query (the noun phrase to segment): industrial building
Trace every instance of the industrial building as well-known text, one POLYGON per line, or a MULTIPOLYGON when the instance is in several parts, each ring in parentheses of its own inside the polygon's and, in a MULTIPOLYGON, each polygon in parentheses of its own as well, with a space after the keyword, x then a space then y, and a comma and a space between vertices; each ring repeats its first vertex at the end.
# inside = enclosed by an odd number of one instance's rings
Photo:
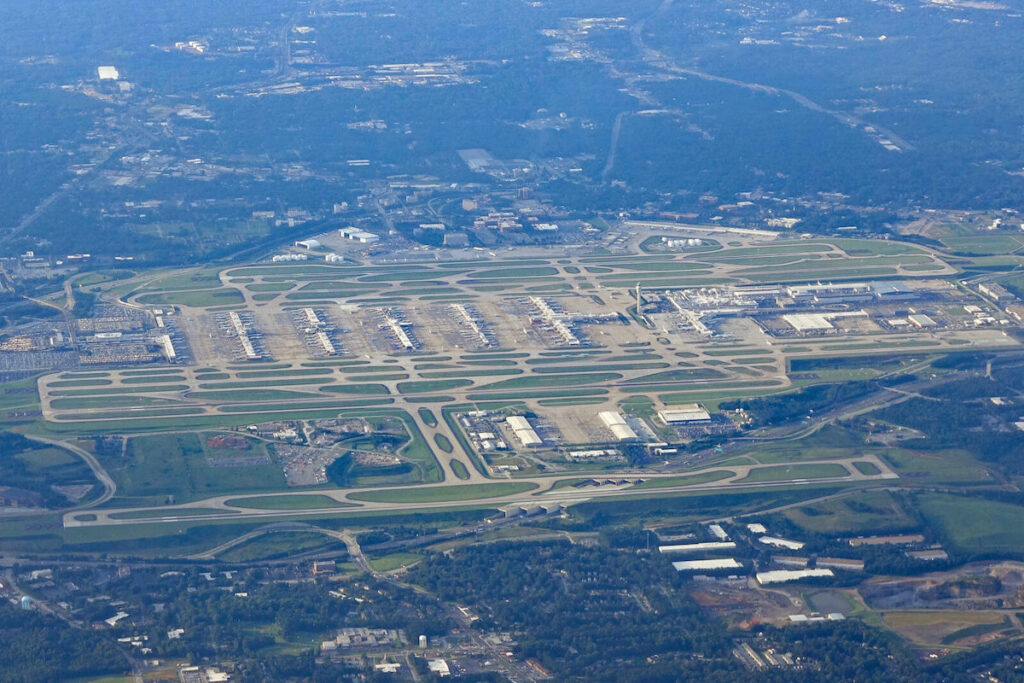
POLYGON ((936 321, 929 316, 924 314, 915 314, 907 317, 907 320, 916 327, 921 329, 937 327, 936 321))
POLYGON ((758 539, 758 541, 763 544, 793 550, 799 550, 804 547, 804 543, 776 537, 763 536, 758 539))
POLYGON ((675 570, 681 572, 718 570, 729 569, 740 569, 744 566, 733 558, 726 558, 722 559, 713 559, 682 561, 673 562, 672 565, 675 570))
POLYGON ((902 283, 894 281, 879 281, 870 283, 874 294, 877 299, 884 302, 893 301, 907 300, 920 297, 920 292, 902 283))
POLYGON ((694 553, 734 549, 737 543, 730 541, 715 541, 713 542, 702 542, 685 544, 667 545, 662 545, 658 547, 659 552, 664 554, 677 553, 694 553))
POLYGON ((689 424, 701 422, 707 422, 711 420, 711 416, 708 411, 698 404, 684 404, 675 409, 659 411, 657 414, 660 420, 667 424, 689 424))
POLYGON ((353 227, 346 227, 339 230, 340 236, 346 239, 356 241, 365 244, 373 244, 379 242, 380 238, 378 235, 353 227))
POLYGON ((791 623, 812 623, 828 621, 841 621, 845 620, 845 616, 841 613, 835 612, 824 615, 815 615, 793 614, 788 617, 791 623))
POLYGON ((775 570, 763 572, 758 572, 755 577, 759 585, 765 585, 789 582, 806 578, 831 577, 835 575, 831 569, 816 569, 788 570, 775 570))
POLYGON ((638 437, 634 430, 628 425, 622 415, 615 411, 604 411, 599 413, 599 417, 604 424, 612 433, 618 441, 636 440, 638 437))
POLYGON ((996 300, 998 302, 1012 301, 1015 297, 1011 292, 1001 285, 997 283, 983 283, 978 285, 978 291, 984 295, 996 300))
POLYGON ((864 560, 841 558, 820 557, 815 560, 816 567, 825 568, 840 569, 850 571, 863 571, 865 564, 864 560))
POLYGON ((787 314, 782 316, 783 320, 799 333, 829 331, 835 328, 831 321, 838 318, 859 317, 868 317, 868 313, 862 310, 849 312, 823 313, 809 313, 787 314))
POLYGON ((293 253, 289 253, 287 254, 280 254, 272 257, 271 261, 275 263, 286 262, 296 262, 309 260, 307 254, 293 253))
POLYGON ((522 416, 511 416, 506 419, 506 424, 518 441, 525 447, 533 447, 541 445, 543 441, 526 418, 522 416))

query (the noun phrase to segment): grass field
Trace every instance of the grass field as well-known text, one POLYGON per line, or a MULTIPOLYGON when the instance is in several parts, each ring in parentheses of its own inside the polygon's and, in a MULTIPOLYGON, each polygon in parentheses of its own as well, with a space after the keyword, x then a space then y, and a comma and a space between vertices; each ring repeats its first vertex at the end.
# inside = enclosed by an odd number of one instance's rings
POLYGON ((214 402, 257 401, 276 401, 297 399, 301 400, 315 398, 314 394, 293 391, 273 389, 258 389, 250 390, 193 391, 188 394, 189 398, 214 402))
POLYGON ((536 484, 525 482, 509 482, 507 483, 463 485, 458 486, 411 489, 391 489, 371 491, 362 491, 348 495, 350 499, 369 502, 409 503, 421 503, 486 499, 520 493, 536 488, 536 484))
POLYGON ((156 496, 169 497, 178 503, 218 494, 242 491, 259 491, 284 488, 285 482, 281 468, 272 464, 235 467, 216 467, 211 465, 199 436, 193 432, 165 436, 137 436, 129 439, 125 459, 121 460, 119 452, 115 455, 98 454, 100 461, 117 483, 118 497, 139 497, 156 496))
POLYGON ((292 495, 259 496, 255 497, 234 498, 226 501, 226 505, 257 509, 280 510, 315 509, 328 508, 351 507, 351 505, 339 502, 325 495, 313 494, 306 495, 296 494, 292 495))
POLYGON ((319 388, 320 391, 332 393, 359 394, 364 395, 388 395, 390 392, 385 385, 377 383, 361 383, 357 384, 335 384, 323 386, 319 388))
POLYGON ((826 463, 824 464, 801 464, 782 466, 770 466, 751 470, 749 474, 738 481, 744 483, 753 483, 828 478, 850 476, 848 471, 843 465, 826 463))
POLYGON ((421 420, 429 427, 436 427, 438 423, 437 419, 433 411, 425 407, 420 407, 418 410, 418 414, 421 420))
POLYGON ((930 645, 947 644, 970 635, 978 635, 995 630, 1007 624, 1006 615, 993 612, 947 611, 931 610, 927 611, 893 611, 884 613, 883 620, 886 625, 910 640, 921 645, 930 645))
POLYGON ((155 509, 125 512, 123 513, 113 513, 109 516, 113 519, 153 519, 171 515, 178 516, 207 515, 223 515, 230 516, 236 514, 231 511, 211 508, 193 508, 166 510, 157 508, 155 509))
POLYGON ((244 303, 243 295, 235 288, 223 288, 221 289, 208 289, 172 292, 153 293, 140 295, 137 299, 140 303, 152 305, 177 305, 200 308, 244 303))
POLYGON ((499 390, 530 389, 556 387, 565 387, 589 384, 604 383, 622 378, 622 374, 611 372, 594 372, 592 373, 547 375, 541 376, 531 376, 502 381, 482 386, 480 390, 499 390))
POLYGON ((218 557, 221 561, 234 562, 248 562, 288 556, 296 553, 329 548, 333 550, 344 547, 341 542, 322 534, 306 532, 277 532, 266 534, 250 539, 223 552, 218 557))
POLYGON ((235 374, 239 379, 260 378, 269 378, 292 377, 303 376, 328 375, 332 375, 332 370, 328 368, 288 368, 290 369, 270 370, 240 371, 235 374))
POLYGON ((781 514, 791 522, 811 532, 832 534, 837 533, 893 532, 914 529, 919 525, 888 492, 884 491, 864 491, 853 495, 828 500, 788 510, 781 514))
POLYGON ((460 460, 452 459, 449 462, 450 467, 455 476, 461 480, 465 480, 469 479, 469 473, 465 465, 460 460))
POLYGON ((881 456, 901 478, 915 483, 952 484, 966 485, 991 483, 995 480, 985 467, 968 454, 960 451, 933 451, 921 452, 903 449, 892 449, 884 452, 881 456))
POLYGON ((464 379, 450 379, 446 380, 427 380, 400 382, 396 385, 399 392, 403 394, 416 393, 428 393, 439 392, 472 385, 472 380, 464 379))
POLYGON ((128 394, 124 395, 102 396, 75 398, 56 398, 51 401, 51 405, 54 409, 65 410, 75 410, 99 408, 100 409, 126 407, 174 405, 180 405, 180 401, 155 397, 128 394))
POLYGON ((708 483, 723 480, 735 475, 735 473, 730 471, 720 471, 673 477, 665 477, 648 480, 634 486, 633 488, 660 488, 693 485, 708 483))
POLYGON ((871 476, 880 474, 880 470, 874 463, 867 461, 858 461, 853 463, 853 466, 862 474, 871 476))
POLYGON ((370 559, 369 564, 374 571, 383 572, 387 572, 407 566, 420 560, 422 556, 415 553, 396 553, 376 558, 370 559))
POLYGON ((1024 506, 972 497, 937 493, 923 493, 915 497, 916 505, 928 523, 933 525, 956 547, 962 551, 972 553, 1003 553, 1015 556, 1024 556, 1024 525, 1020 524, 1024 516, 1024 506))

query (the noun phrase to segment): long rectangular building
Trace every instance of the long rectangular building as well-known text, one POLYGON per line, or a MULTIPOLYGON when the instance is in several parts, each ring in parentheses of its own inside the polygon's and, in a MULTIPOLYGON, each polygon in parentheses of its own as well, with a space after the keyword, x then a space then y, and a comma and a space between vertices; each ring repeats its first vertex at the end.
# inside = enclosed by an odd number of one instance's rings
POLYGON ((673 562, 672 565, 675 570, 680 572, 689 571, 700 571, 730 569, 740 569, 743 565, 733 558, 726 558, 722 559, 713 559, 701 560, 681 561, 673 562))
POLYGON ((702 542, 685 544, 665 545, 658 546, 659 552, 664 554, 673 553, 692 553, 713 551, 734 549, 737 543, 730 541, 716 541, 714 542, 702 542))
POLYGON ((667 424, 682 423, 706 422, 711 420, 711 414, 697 403, 683 405, 673 409, 658 411, 658 417, 667 424))
POLYGON ((599 417, 606 427, 612 432, 616 439, 620 441, 633 440, 638 439, 637 435, 634 431, 626 422, 622 415, 615 411, 605 411, 599 413, 599 417))
POLYGON ((755 577, 757 581, 760 585, 765 585, 779 583, 783 583, 808 578, 831 577, 834 575, 831 569, 816 569, 786 570, 775 570, 757 573, 755 577))
POLYGON ((523 446, 530 447, 542 445, 543 441, 526 418, 522 416, 511 416, 506 419, 507 425, 517 439, 523 446))

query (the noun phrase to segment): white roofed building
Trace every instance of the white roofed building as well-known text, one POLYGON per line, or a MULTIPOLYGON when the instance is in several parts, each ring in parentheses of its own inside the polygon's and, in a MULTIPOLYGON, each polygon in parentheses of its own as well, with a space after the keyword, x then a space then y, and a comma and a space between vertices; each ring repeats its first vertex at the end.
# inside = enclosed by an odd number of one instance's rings
POLYGON ((605 411, 598 414, 603 423, 612 433, 618 441, 634 440, 638 438, 636 433, 626 422, 622 415, 615 411, 605 411))
POLYGON ((711 420, 711 416, 708 411, 698 404, 686 404, 670 410, 658 411, 658 417, 667 424, 682 423, 707 422, 711 420))
POLYGON ((672 562, 672 565, 675 570, 680 572, 689 571, 701 571, 731 569, 740 569, 743 565, 733 558, 724 558, 722 559, 714 559, 683 561, 672 562))
POLYGON ((832 577, 834 574, 831 569, 817 569, 785 570, 775 570, 757 573, 755 577, 759 584, 764 585, 789 582, 806 578, 811 578, 832 577))
POLYGON ((801 542, 775 537, 763 536, 758 539, 760 543, 771 546, 793 550, 799 550, 803 548, 805 544, 801 542))
POLYGON ((658 549, 661 554, 677 553, 692 553, 734 549, 737 543, 730 541, 716 541, 714 542, 703 542, 686 544, 666 545, 661 545, 658 549))
POLYGON ((511 416, 506 419, 506 424, 512 432, 515 437, 523 446, 532 447, 541 445, 543 441, 526 418, 522 416, 511 416))

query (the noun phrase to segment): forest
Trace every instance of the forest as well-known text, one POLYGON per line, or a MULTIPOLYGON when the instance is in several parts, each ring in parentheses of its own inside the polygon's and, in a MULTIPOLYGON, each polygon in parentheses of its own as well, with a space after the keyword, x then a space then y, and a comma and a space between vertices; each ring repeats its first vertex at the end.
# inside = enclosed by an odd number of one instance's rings
POLYGON ((0 680, 16 683, 46 683, 83 677, 95 677, 127 673, 128 664, 122 653, 104 635, 75 628, 56 618, 29 610, 23 610, 4 600, 0 602, 0 680))

